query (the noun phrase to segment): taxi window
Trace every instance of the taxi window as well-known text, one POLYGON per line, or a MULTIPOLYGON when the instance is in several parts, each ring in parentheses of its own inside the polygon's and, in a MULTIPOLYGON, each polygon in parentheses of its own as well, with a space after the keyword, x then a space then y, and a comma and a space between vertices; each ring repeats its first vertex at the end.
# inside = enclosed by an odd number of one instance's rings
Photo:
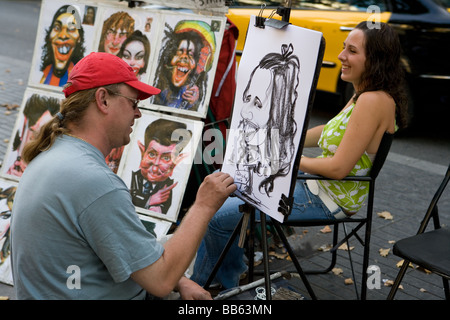
MULTIPOLYGON (((316 0, 291 0, 291 6, 293 9, 298 8, 306 9, 323 10, 334 10, 357 11, 366 11, 369 6, 374 5, 379 7, 380 11, 387 11, 386 0, 316 0)), ((277 6, 285 4, 286 0, 267 0, 263 1, 253 0, 236 0, 232 2, 232 6, 246 6, 257 5, 261 6, 263 3, 267 6, 277 6)))
POLYGON ((434 0, 434 2, 448 9, 450 9, 450 0, 434 0))
POLYGON ((366 11, 369 6, 374 5, 379 7, 380 11, 386 11, 386 5, 384 0, 338 0, 334 1, 326 0, 292 0, 292 7, 310 7, 318 9, 346 10, 347 11, 366 11))
POLYGON ((428 12, 427 8, 422 5, 419 1, 403 0, 397 0, 392 2, 394 7, 393 10, 395 13, 416 14, 422 14, 428 12))

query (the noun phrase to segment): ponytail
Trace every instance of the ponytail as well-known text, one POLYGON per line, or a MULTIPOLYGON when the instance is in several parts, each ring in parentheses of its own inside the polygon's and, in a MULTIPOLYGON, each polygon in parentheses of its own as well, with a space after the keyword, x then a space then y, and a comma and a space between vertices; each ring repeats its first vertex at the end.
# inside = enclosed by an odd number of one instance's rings
MULTIPOLYGON (((71 131, 67 128, 66 124, 70 123, 75 126, 79 125, 83 119, 86 110, 90 103, 96 101, 95 94, 98 88, 93 88, 72 93, 72 94, 61 102, 60 111, 47 123, 41 128, 36 139, 31 141, 26 144, 22 152, 22 158, 27 163, 31 162, 34 158, 42 152, 49 149, 53 144, 58 136, 65 134, 71 131)), ((105 86, 104 88, 114 93, 117 93, 119 84, 114 84, 105 86)))
POLYGON ((58 112, 55 116, 40 129, 36 139, 32 140, 26 144, 22 152, 21 156, 24 162, 28 163, 32 161, 37 155, 43 151, 47 150, 53 144, 55 140, 59 135, 63 134, 69 130, 61 126, 62 120, 58 116, 62 113, 58 112))

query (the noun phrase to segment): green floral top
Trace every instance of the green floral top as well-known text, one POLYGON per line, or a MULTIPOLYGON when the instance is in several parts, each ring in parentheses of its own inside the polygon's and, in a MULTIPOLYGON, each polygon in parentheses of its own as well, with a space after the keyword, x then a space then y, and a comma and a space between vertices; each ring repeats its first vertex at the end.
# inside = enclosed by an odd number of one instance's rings
MULTIPOLYGON (((357 212, 362 206, 368 194, 368 183, 360 181, 347 181, 325 180, 319 180, 319 185, 338 205, 348 212, 353 213, 357 212)), ((350 117, 354 108, 353 104, 345 109, 327 123, 322 132, 318 145, 322 150, 322 154, 318 157, 332 157, 335 153, 341 141, 346 129, 350 117)), ((350 172, 349 176, 368 176, 372 167, 372 162, 366 152, 365 152, 350 172)))

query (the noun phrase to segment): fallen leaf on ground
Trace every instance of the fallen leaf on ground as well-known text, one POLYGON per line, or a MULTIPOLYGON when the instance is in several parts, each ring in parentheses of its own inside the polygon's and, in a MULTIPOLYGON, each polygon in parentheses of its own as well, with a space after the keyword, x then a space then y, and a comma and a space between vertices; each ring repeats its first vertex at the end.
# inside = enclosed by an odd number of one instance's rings
POLYGON ((393 217, 390 212, 386 211, 381 212, 377 213, 378 216, 387 220, 392 220, 393 218, 393 217))
POLYGON ((331 233, 332 231, 331 229, 328 225, 326 226, 322 229, 321 228, 320 232, 325 234, 326 233, 331 233))
POLYGON ((352 278, 348 278, 344 280, 344 282, 346 285, 350 285, 354 283, 352 278))
MULTIPOLYGON (((395 265, 399 268, 401 268, 404 262, 404 260, 401 260, 395 265)), ((409 267, 414 268, 413 264, 410 262, 409 265, 409 267)))
POLYGON ((343 270, 340 268, 335 267, 335 268, 332 269, 332 272, 336 275, 338 275, 343 274, 343 270))
MULTIPOLYGON (((342 245, 337 248, 340 250, 348 251, 349 249, 347 245, 347 243, 343 243, 342 245)), ((350 246, 350 250, 353 250, 354 248, 354 246, 350 246)))
POLYGON ((389 254, 390 250, 390 248, 386 249, 380 248, 379 250, 379 254, 383 257, 385 257, 389 254))
MULTIPOLYGON (((394 283, 394 281, 392 280, 383 280, 384 284, 384 286, 389 287, 393 285, 394 283)), ((403 290, 404 289, 402 285, 400 284, 398 288, 399 289, 403 290)))
POLYGON ((417 269, 421 271, 427 273, 425 274, 429 274, 433 273, 431 271, 420 266, 417 266, 417 269))

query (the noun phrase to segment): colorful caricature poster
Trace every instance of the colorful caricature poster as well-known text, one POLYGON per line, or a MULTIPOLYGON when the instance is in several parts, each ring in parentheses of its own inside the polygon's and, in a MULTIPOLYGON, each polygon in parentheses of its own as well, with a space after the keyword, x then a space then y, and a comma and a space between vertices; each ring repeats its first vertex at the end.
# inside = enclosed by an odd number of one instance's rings
POLYGON ((160 94, 150 99, 150 109, 159 110, 205 118, 209 102, 222 39, 226 20, 226 17, 203 17, 198 15, 182 14, 165 15, 164 28, 158 51, 158 57, 157 64, 151 84, 162 90, 160 94))
POLYGON ((268 26, 262 28, 254 27, 256 17, 252 17, 250 24, 242 57, 239 66, 235 101, 222 171, 232 175, 238 187, 236 195, 263 212, 281 222, 284 220, 284 216, 278 209, 281 201, 289 197, 294 166, 308 109, 311 91, 316 89, 312 85, 316 74, 322 33, 290 25, 282 29, 278 29, 268 26))
POLYGON ((36 89, 28 88, 25 92, 23 100, 13 131, 3 163, 0 169, 0 175, 10 179, 18 181, 24 172, 26 165, 21 158, 21 153, 26 143, 34 139, 41 127, 51 119, 59 111, 61 98, 64 98, 63 94, 36 89))
POLYGON ((7 283, 5 284, 13 285, 12 272, 10 256, 10 224, 12 207, 17 186, 18 185, 14 182, 2 179, 0 179, 0 282, 7 283))
POLYGON ((111 53, 120 57, 130 65, 139 80, 148 83, 148 78, 151 68, 156 45, 156 37, 158 33, 158 27, 161 23, 161 17, 156 11, 143 10, 136 8, 132 9, 122 6, 104 7, 99 21, 98 34, 94 48, 94 51, 111 53))
POLYGON ((142 117, 136 120, 131 141, 125 148, 124 153, 126 160, 120 165, 118 174, 129 187, 133 202, 138 212, 175 222, 177 218, 192 165, 202 132, 203 122, 180 118, 149 111, 143 110, 142 117))
POLYGON ((59 0, 55 1, 42 0, 41 10, 34 53, 29 80, 29 85, 57 91, 61 91, 66 82, 73 67, 78 61, 88 54, 93 51, 93 45, 96 32, 96 26, 98 10, 98 6, 59 0))

